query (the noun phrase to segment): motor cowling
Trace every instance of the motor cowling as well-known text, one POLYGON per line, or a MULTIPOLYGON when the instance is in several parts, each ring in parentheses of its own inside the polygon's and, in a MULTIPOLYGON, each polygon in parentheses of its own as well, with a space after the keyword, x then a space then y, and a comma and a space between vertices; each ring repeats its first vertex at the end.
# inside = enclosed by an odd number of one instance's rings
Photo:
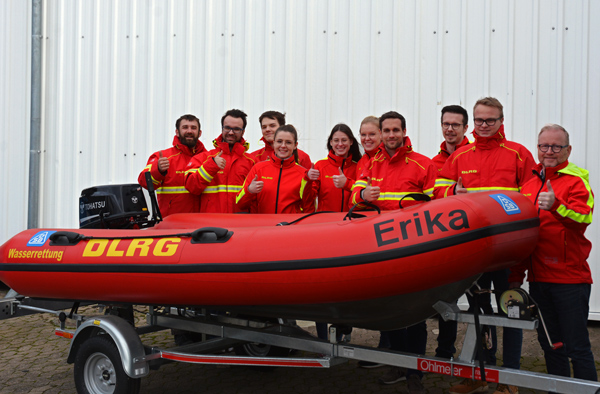
POLYGON ((79 228, 111 229, 124 229, 145 227, 148 223, 150 214, 148 208, 147 202, 141 186, 138 184, 118 184, 114 185, 104 185, 91 187, 83 190, 79 199, 79 228))

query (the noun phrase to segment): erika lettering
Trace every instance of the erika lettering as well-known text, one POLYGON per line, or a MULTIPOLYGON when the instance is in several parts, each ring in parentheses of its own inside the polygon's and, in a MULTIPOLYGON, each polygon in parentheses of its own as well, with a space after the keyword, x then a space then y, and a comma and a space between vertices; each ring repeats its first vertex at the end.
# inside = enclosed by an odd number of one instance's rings
POLYGON ((444 212, 438 213, 432 217, 430 211, 426 210, 422 214, 418 212, 413 214, 413 219, 401 221, 396 221, 392 219, 377 223, 374 226, 375 236, 379 247, 399 242, 401 237, 402 240, 407 240, 411 234, 421 238, 425 233, 431 235, 437 232, 447 232, 450 230, 459 230, 469 228, 468 218, 465 211, 458 209, 448 213, 444 212))

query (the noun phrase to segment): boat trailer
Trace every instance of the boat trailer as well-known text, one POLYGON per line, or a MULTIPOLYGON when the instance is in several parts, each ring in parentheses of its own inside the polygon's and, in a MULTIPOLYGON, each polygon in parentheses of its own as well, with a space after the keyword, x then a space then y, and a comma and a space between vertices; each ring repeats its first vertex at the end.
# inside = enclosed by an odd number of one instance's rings
MULTIPOLYGON (((336 326, 330 326, 330 342, 318 339, 295 324, 277 319, 271 321, 224 314, 214 314, 192 308, 148 306, 145 325, 135 327, 125 311, 132 307, 108 309, 118 313, 88 316, 77 313, 79 305, 75 304, 68 313, 57 308, 66 308, 65 303, 42 302, 18 296, 0 300, 0 320, 35 313, 51 313, 58 317, 61 326, 54 333, 71 341, 67 361, 74 364, 75 384, 78 392, 101 393, 123 392, 135 394, 139 392, 141 378, 166 363, 177 362, 200 364, 278 367, 329 368, 353 359, 418 370, 425 372, 482 380, 481 368, 476 359, 478 344, 476 324, 501 327, 510 327, 531 330, 536 329, 539 321, 528 319, 524 320, 488 315, 475 316, 460 310, 457 305, 438 302, 434 307, 445 320, 453 320, 468 324, 461 352, 456 359, 445 359, 335 342, 336 326), (143 344, 140 335, 166 329, 175 329, 204 334, 205 340, 178 347, 165 349, 143 344), (291 357, 289 349, 301 350, 314 357, 291 357), (234 355, 227 351, 234 347, 244 348, 246 355, 234 355), (284 357, 272 357, 271 354, 288 355, 284 357), (67 328, 67 321, 77 328, 67 328), (47 305, 54 305, 56 309, 49 309, 47 305)), ((600 393, 600 383, 534 372, 484 365, 485 381, 560 393, 600 393)), ((106 307, 99 305, 100 311, 106 307)))

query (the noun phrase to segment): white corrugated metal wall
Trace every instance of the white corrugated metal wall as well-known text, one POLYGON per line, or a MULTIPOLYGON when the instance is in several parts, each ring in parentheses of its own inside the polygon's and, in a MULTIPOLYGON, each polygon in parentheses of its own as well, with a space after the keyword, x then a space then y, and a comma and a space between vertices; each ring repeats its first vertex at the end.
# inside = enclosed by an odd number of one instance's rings
POLYGON ((1 163, 0 171, 3 187, 0 193, 0 205, 2 214, 0 218, 0 243, 6 241, 9 237, 26 228, 27 224, 29 148, 30 90, 31 13, 29 2, 13 0, 0 2, 0 158, 1 163))
MULTIPOLYGON (((81 189, 98 184, 134 182, 151 153, 172 143, 175 119, 183 113, 195 113, 201 120, 205 145, 220 133, 220 116, 229 108, 241 108, 250 115, 246 136, 253 150, 259 148, 260 129, 256 118, 266 109, 286 111, 288 120, 298 128, 301 135, 300 146, 315 160, 325 156, 325 140, 334 123, 346 122, 356 131, 362 117, 395 109, 407 117, 408 133, 418 151, 432 157, 440 145, 439 114, 444 105, 461 104, 470 111, 476 99, 490 94, 504 102, 507 137, 522 143, 535 153, 536 133, 545 122, 562 123, 572 135, 572 161, 591 170, 592 187, 600 191, 599 138, 593 131, 600 108, 600 50, 600 27, 592 22, 600 18, 600 2, 591 0, 430 0, 280 1, 272 0, 186 1, 48 0, 44 2, 44 33, 42 193, 41 226, 77 227, 77 199, 81 189)), ((0 70, 4 88, 0 94, 5 192, 0 193, 0 204, 6 208, 0 227, 1 241, 26 227, 29 92, 30 10, 24 2, 13 0, 0 4, 2 60, 0 70)), ((595 278, 600 278, 596 247, 591 257, 595 278)), ((598 219, 587 232, 594 243, 598 240, 598 219)), ((600 301, 592 303, 592 309, 600 318, 600 301)))

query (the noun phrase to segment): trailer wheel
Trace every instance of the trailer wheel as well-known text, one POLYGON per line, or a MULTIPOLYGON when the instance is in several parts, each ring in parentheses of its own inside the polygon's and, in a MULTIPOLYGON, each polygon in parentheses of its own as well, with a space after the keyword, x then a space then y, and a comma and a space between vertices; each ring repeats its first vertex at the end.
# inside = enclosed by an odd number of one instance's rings
POLYGON ((90 338, 83 343, 77 353, 74 365, 74 378, 77 392, 81 394, 139 394, 141 379, 130 378, 125 372, 122 366, 122 361, 118 350, 112 339, 107 334, 90 338))

